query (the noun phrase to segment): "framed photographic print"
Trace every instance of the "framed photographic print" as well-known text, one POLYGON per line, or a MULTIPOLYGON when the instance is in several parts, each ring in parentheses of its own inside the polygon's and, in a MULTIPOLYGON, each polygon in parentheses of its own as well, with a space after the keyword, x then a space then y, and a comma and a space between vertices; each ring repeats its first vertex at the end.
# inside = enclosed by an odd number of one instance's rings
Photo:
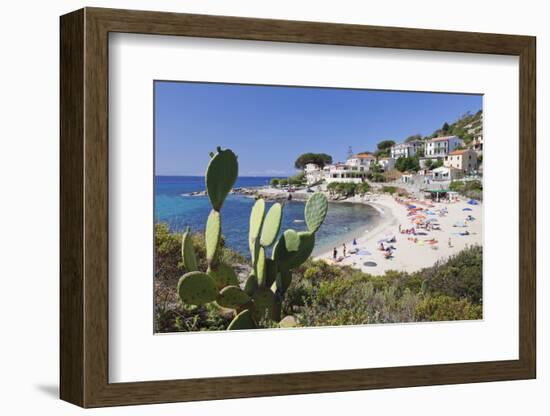
POLYGON ((535 135, 535 37, 88 8, 61 16, 61 398, 84 407, 92 407, 523 379, 536 377, 535 291, 536 158, 535 135))

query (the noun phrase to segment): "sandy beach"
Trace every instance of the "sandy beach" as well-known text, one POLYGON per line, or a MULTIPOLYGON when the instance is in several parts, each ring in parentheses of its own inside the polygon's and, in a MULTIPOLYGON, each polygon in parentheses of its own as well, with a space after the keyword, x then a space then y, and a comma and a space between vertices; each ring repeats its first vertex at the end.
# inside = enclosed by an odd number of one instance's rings
MULTIPOLYGON (((482 245, 483 204, 471 205, 464 199, 451 203, 431 203, 427 201, 399 201, 389 195, 380 195, 368 203, 381 212, 382 218, 373 230, 365 231, 355 237, 357 245, 353 246, 353 240, 346 242, 347 253, 345 257, 335 264, 349 265, 370 274, 382 274, 388 270, 400 270, 411 272, 431 266, 438 260, 444 260, 468 246, 475 244, 482 245), (433 223, 438 225, 440 229, 416 229, 416 235, 399 233, 399 228, 408 229, 415 227, 414 220, 423 217, 433 219, 433 223), (391 242, 383 241, 384 246, 393 246, 391 258, 387 259, 379 248, 381 240, 391 240, 391 242), (423 209, 417 210, 415 215, 410 215, 409 204, 423 209), (466 227, 455 227, 457 223, 463 223, 466 227), (471 221, 465 220, 469 215, 475 218, 471 221), (349 254, 357 249, 358 254, 349 254), (458 235, 467 231, 469 235, 458 235)), ((315 257, 334 263, 332 250, 315 257)), ((339 257, 343 256, 343 246, 337 247, 339 257)))

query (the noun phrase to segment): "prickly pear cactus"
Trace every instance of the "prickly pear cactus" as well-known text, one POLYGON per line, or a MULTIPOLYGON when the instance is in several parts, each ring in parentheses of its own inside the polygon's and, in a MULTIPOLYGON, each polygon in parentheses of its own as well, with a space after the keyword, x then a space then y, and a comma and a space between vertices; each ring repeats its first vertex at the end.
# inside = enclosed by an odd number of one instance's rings
POLYGON ((324 221, 328 210, 328 203, 327 199, 323 194, 319 193, 314 193, 308 200, 305 206, 305 220, 308 228, 310 232, 315 233, 320 227, 324 221))
POLYGON ((183 264, 187 272, 196 271, 198 270, 196 259, 195 251, 194 250, 190 233, 190 229, 189 226, 183 234, 182 239, 182 258, 183 264))
POLYGON ((206 187, 209 199, 214 210, 220 211, 225 199, 234 185, 236 181, 238 173, 238 164, 236 155, 229 149, 224 150, 218 147, 217 153, 213 155, 208 165, 206 175, 206 187))
POLYGON ((221 233, 221 217, 219 211, 211 210, 210 214, 207 221, 205 235, 205 242, 206 248, 207 260, 209 264, 213 262, 217 255, 220 243, 221 233))
POLYGON ((229 266, 223 263, 218 263, 218 264, 211 266, 208 271, 208 274, 212 277, 216 284, 216 287, 220 290, 227 286, 238 285, 239 281, 237 275, 233 269, 229 266))
POLYGON ((240 287, 231 285, 232 286, 227 286, 221 290, 217 298, 217 303, 221 306, 234 309, 242 307, 249 303, 251 299, 240 287))
POLYGON ((254 319, 258 322, 264 319, 273 319, 273 312, 275 308, 275 298, 274 294, 270 288, 264 287, 259 287, 252 297, 253 303, 253 307, 252 311, 254 319))
POLYGON ((179 296, 184 303, 195 305, 201 305, 216 300, 218 293, 214 280, 207 274, 199 271, 194 271, 186 274, 180 278, 177 288, 179 296))
POLYGON ((260 240, 260 244, 265 247, 271 246, 274 242, 279 232, 281 226, 282 218, 282 206, 280 203, 276 203, 271 206, 264 220, 260 240))
POLYGON ((228 327, 228 330, 238 330, 253 329, 257 327, 255 321, 253 320, 251 312, 247 309, 245 309, 236 316, 233 320, 228 327))
POLYGON ((212 209, 207 220, 205 235, 206 254, 208 265, 207 273, 199 272, 189 229, 185 231, 182 237, 182 260, 187 273, 179 279, 177 290, 181 301, 186 304, 199 305, 214 302, 221 308, 235 309, 235 316, 227 329, 231 330, 256 328, 266 319, 280 322, 281 327, 293 326, 297 323, 289 324, 290 319, 281 321, 281 312, 284 296, 292 282, 292 271, 308 259, 312 252, 315 244, 315 235, 325 219, 328 208, 327 198, 321 193, 314 193, 305 205, 304 212, 308 231, 297 231, 289 229, 280 235, 283 206, 279 203, 274 203, 266 214, 266 205, 264 199, 257 199, 251 211, 248 239, 253 269, 242 288, 234 269, 220 261, 221 221, 220 210, 238 175, 238 167, 237 158, 231 150, 218 148, 216 153, 211 155, 211 159, 206 172, 206 186, 212 209), (272 245, 271 258, 267 257, 266 252, 272 245))
POLYGON ((255 241, 260 234, 262 227, 264 219, 265 207, 265 201, 262 199, 257 199, 255 203, 252 208, 250 216, 249 237, 249 241, 255 241))

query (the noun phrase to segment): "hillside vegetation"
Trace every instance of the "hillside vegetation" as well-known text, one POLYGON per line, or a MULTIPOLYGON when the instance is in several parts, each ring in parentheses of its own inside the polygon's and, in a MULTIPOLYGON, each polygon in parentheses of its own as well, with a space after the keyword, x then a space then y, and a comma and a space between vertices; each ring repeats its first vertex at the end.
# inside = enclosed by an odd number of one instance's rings
MULTIPOLYGON (((482 319, 482 247, 472 246, 445 261, 413 273, 389 271, 379 276, 374 276, 346 266, 334 266, 321 261, 308 260, 297 269, 283 305, 283 314, 294 316, 298 326, 351 325, 362 324, 482 319)), ((155 230, 155 327, 158 332, 205 331, 225 329, 232 318, 214 305, 198 306, 183 305, 179 300, 175 289, 178 278, 185 272, 180 261, 180 250, 181 234, 171 233, 165 224, 157 224, 155 230)), ((236 269, 250 270, 247 259, 223 246, 223 261, 236 269)), ((204 239, 198 234, 192 236, 199 263, 205 262, 204 239)))

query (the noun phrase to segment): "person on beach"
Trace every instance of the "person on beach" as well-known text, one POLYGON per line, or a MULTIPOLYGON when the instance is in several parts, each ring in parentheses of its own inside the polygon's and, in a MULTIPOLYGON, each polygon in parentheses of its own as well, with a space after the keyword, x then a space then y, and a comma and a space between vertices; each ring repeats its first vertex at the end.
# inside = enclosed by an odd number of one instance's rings
POLYGON ((346 246, 344 242, 343 247, 343 256, 346 257, 346 246))
POLYGON ((355 237, 353 240, 353 245, 356 246, 357 244, 355 237))
POLYGON ((333 251, 333 260, 336 260, 337 259, 337 255, 338 253, 336 248, 334 248, 333 251))
POLYGON ((449 236, 448 245, 450 249, 452 246, 451 238, 449 236))

